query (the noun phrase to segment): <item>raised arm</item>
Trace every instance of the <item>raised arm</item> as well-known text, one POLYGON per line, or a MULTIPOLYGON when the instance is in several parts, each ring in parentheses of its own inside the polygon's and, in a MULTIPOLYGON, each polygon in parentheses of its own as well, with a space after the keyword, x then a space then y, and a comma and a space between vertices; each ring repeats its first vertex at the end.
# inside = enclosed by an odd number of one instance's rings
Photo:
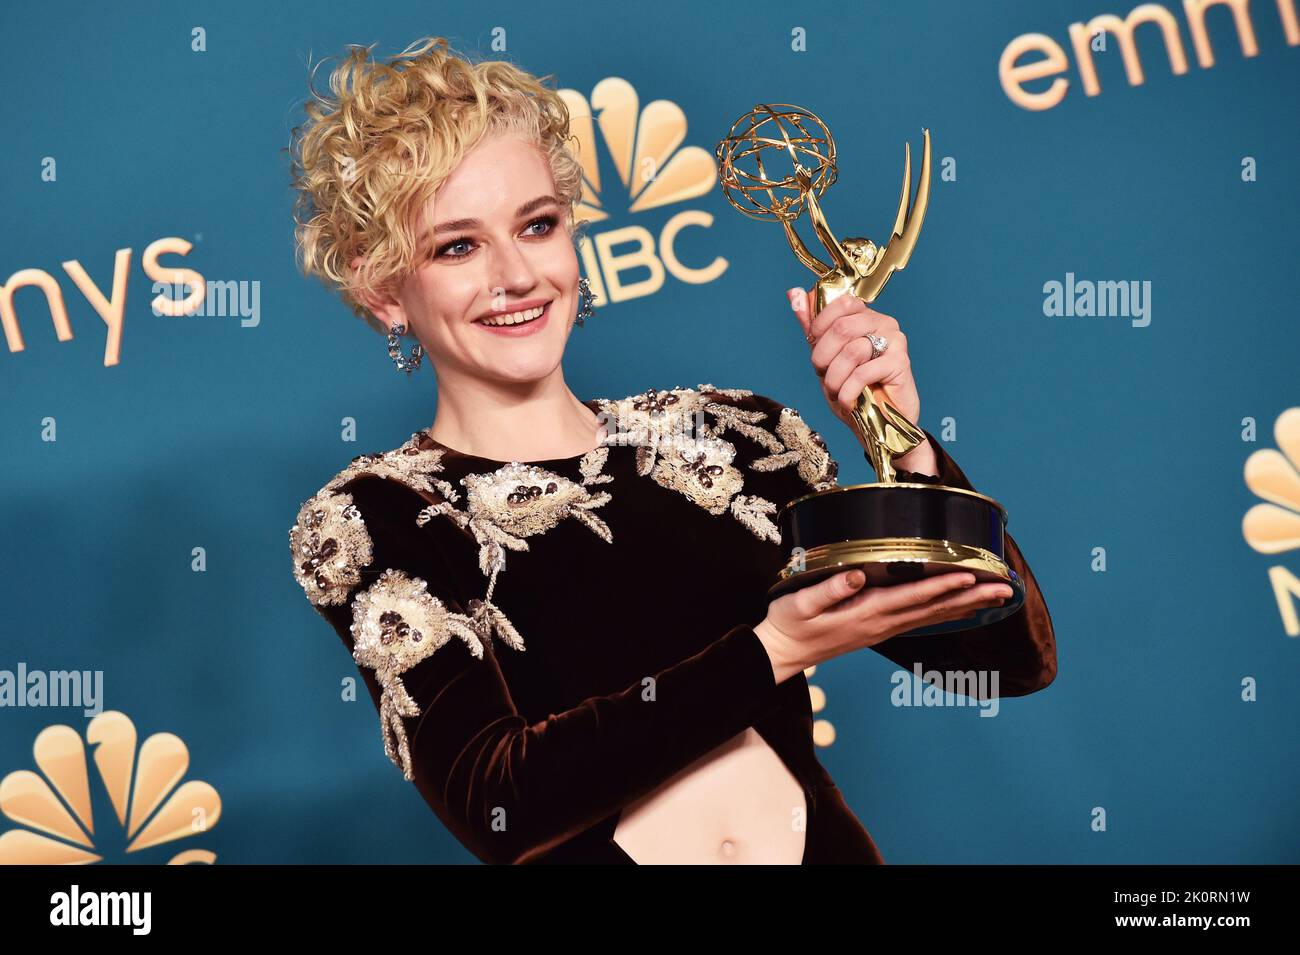
MULTIPOLYGON (((444 556, 395 502, 403 490, 373 476, 350 482, 316 502, 315 513, 332 508, 362 522, 370 543, 370 557, 357 568, 357 581, 332 603, 319 599, 330 590, 307 586, 308 596, 353 654, 380 713, 386 749, 449 830, 481 860, 491 863, 525 863, 604 819, 752 724, 777 690, 769 654, 748 624, 737 624, 703 650, 653 674, 653 694, 646 679, 532 723, 518 712, 496 654, 524 652, 503 644, 451 587, 444 556)), ((294 544, 295 561, 303 560, 304 545, 294 544)))

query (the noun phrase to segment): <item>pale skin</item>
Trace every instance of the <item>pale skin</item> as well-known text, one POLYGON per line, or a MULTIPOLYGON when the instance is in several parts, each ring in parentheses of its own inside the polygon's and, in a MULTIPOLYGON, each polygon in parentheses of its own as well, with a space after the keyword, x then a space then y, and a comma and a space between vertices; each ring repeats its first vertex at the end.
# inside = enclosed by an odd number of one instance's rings
MULTIPOLYGON (((429 429, 433 438, 457 450, 497 460, 539 460, 580 455, 596 446, 599 419, 565 384, 561 360, 578 309, 579 262, 548 164, 536 148, 514 135, 500 134, 486 138, 466 155, 436 191, 431 211, 434 227, 473 218, 479 224, 436 233, 428 242, 428 253, 398 287, 367 298, 371 311, 389 328, 403 323, 422 345, 439 383, 436 416, 429 429), (550 303, 547 321, 526 336, 504 336, 489 330, 475 320, 486 315, 503 315, 534 301, 550 303)), ((410 350, 410 337, 403 340, 403 351, 410 350)))
MULTIPOLYGON (((573 458, 599 445, 601 420, 566 386, 561 361, 578 309, 579 262, 546 159, 534 145, 510 133, 490 135, 465 156, 439 188, 429 211, 436 226, 459 223, 426 239, 428 252, 396 286, 365 296, 372 313, 389 327, 404 324, 423 346, 438 381, 437 413, 429 433, 448 447, 498 461, 573 458), (547 320, 525 335, 503 335, 478 321, 535 302, 548 302, 547 320)), ((799 863, 804 852, 803 791, 782 761, 752 726, 623 809, 614 839, 637 863, 799 863)), ((965 616, 996 602, 991 585, 961 589, 962 573, 859 592, 844 573, 775 600, 754 630, 769 653, 777 683, 809 667, 930 622, 965 616)), ((843 296, 809 321, 792 300, 801 323, 819 339, 810 354, 827 396, 849 394, 849 405, 831 404, 845 424, 855 387, 882 380, 895 406, 915 422, 919 409, 909 365, 900 371, 899 354, 906 358, 906 342, 893 324, 889 351, 873 362, 861 345, 868 321, 874 331, 886 317, 853 309, 843 296)), ((897 462, 901 468, 935 474, 933 451, 925 444, 897 462)))

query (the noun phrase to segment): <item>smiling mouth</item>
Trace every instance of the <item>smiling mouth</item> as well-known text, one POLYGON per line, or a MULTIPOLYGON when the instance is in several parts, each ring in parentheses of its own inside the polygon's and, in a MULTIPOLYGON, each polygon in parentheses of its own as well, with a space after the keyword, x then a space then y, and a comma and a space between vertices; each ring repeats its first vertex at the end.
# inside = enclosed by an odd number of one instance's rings
POLYGON ((474 323, 492 327, 512 327, 529 324, 546 314, 551 303, 549 301, 546 305, 531 309, 484 318, 476 319, 474 323))

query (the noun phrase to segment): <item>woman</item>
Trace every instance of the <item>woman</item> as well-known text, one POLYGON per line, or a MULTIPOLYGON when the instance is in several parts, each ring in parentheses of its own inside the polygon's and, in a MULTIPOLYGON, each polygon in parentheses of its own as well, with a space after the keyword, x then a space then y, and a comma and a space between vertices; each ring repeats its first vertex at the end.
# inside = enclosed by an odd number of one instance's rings
MULTIPOLYGON (((751 390, 708 385, 581 401, 567 388, 560 363, 570 329, 593 311, 572 240, 582 171, 567 147, 569 114, 553 89, 506 62, 467 63, 433 37, 381 65, 354 47, 294 138, 303 269, 335 286, 355 312, 388 338, 396 368, 409 375, 427 354, 438 381, 436 419, 397 449, 359 456, 304 503, 289 534, 296 577, 311 602, 350 649, 379 711, 384 749, 452 833, 482 861, 508 863, 883 862, 875 845, 814 755, 806 668, 867 645, 902 666, 998 668, 1004 694, 1021 695, 1047 686, 1055 674, 1055 641, 1042 596, 1014 541, 1007 540, 1010 563, 1027 585, 1022 611, 978 630, 926 637, 897 635, 999 603, 1011 591, 958 573, 859 593, 861 572, 846 572, 768 603, 764 593, 783 557, 773 517, 779 504, 836 484, 838 465, 796 411, 751 390), (401 334, 417 340, 403 353, 401 334)), ((911 421, 920 414, 903 338, 894 320, 841 298, 810 319, 806 292, 792 294, 827 400, 846 424, 855 394, 876 381, 911 421), (885 355, 865 361, 861 344, 877 332, 892 341, 885 355)), ((899 460, 899 479, 971 486, 927 432, 927 442, 899 460)))

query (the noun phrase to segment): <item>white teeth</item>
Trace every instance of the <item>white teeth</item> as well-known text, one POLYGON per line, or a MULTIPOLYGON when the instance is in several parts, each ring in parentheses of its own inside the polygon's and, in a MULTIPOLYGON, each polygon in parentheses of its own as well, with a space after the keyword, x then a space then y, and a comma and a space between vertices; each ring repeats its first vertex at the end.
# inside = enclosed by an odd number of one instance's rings
POLYGON ((518 324, 538 318, 545 309, 545 305, 533 309, 476 320, 480 323, 497 326, 518 324))

